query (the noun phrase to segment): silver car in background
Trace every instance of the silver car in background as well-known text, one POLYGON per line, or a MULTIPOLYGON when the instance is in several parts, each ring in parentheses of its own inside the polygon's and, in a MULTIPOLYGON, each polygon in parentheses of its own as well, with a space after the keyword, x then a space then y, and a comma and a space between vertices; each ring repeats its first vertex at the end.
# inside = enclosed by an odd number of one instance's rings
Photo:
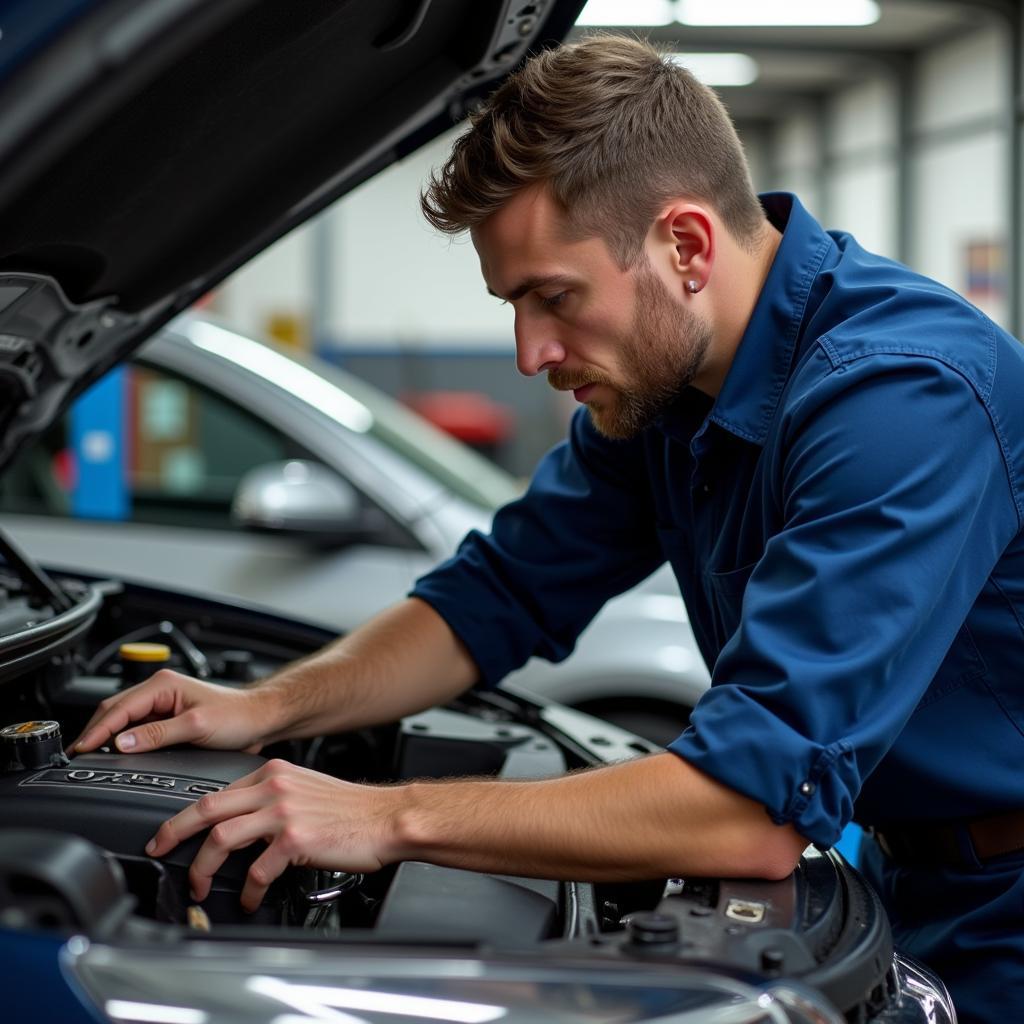
MULTIPOLYGON (((415 578, 449 555, 470 528, 487 529, 494 510, 523 489, 513 477, 374 388, 322 360, 276 349, 194 315, 181 318, 141 349, 127 369, 127 452, 117 456, 93 429, 72 440, 71 412, 11 466, 0 492, 0 509, 13 536, 44 564, 243 601, 345 632, 406 594, 415 578), (69 480, 88 458, 120 457, 128 498, 123 515, 105 520, 75 510, 69 480)), ((532 691, 590 711, 664 744, 676 736, 710 679, 691 634, 683 601, 667 566, 638 587, 610 602, 581 637, 573 656, 558 666, 536 659, 509 678, 532 691)))

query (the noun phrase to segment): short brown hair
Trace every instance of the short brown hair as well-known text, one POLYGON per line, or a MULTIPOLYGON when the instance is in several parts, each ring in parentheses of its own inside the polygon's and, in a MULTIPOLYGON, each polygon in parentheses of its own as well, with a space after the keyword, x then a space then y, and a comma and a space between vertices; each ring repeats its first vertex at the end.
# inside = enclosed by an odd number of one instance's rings
POLYGON ((481 223, 525 187, 544 181, 582 235, 603 237, 623 268, 634 264, 642 251, 645 236, 661 205, 675 197, 690 197, 711 203, 732 235, 747 248, 756 248, 766 219, 753 189, 743 150, 727 112, 713 91, 643 41, 604 33, 537 55, 499 87, 472 119, 470 128, 456 140, 452 154, 440 170, 433 172, 420 200, 425 217, 440 231, 456 235, 481 223))

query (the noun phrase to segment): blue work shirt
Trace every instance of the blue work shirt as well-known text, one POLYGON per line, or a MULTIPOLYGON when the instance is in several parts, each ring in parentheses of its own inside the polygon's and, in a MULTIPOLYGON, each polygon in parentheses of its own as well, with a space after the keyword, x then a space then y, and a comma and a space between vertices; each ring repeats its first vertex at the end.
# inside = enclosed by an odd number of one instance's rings
POLYGON ((465 644, 488 685, 536 655, 559 661, 607 599, 632 586, 667 559, 676 575, 713 682, 671 749, 719 781, 764 804, 776 823, 790 822, 811 842, 830 847, 852 818, 869 823, 976 816, 1024 805, 1024 542, 1020 536, 1024 471, 1024 348, 953 291, 861 248, 849 234, 824 231, 792 195, 770 193, 761 201, 784 237, 717 400, 687 387, 659 421, 628 442, 599 436, 584 409, 577 411, 568 440, 543 459, 525 496, 497 513, 491 534, 470 533, 454 557, 418 582, 413 593, 435 607, 465 644))

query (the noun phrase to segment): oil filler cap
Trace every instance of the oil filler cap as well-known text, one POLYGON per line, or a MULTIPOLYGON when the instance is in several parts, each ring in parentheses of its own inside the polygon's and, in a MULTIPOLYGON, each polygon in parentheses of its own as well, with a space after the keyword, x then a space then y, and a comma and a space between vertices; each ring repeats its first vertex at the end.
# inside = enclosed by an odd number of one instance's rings
POLYGON ((121 644, 119 649, 122 671, 122 688, 144 681, 169 663, 171 655, 169 646, 159 643, 136 642, 121 644))
POLYGON ((64 753, 59 723, 52 720, 36 720, 6 726, 0 730, 0 771, 8 773, 66 766, 70 762, 64 753))

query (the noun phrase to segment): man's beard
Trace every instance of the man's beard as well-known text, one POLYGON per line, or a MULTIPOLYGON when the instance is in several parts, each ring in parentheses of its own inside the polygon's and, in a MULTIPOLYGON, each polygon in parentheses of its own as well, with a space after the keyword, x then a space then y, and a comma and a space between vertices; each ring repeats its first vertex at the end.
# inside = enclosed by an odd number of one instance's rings
POLYGON ((592 369, 568 370, 556 369, 549 371, 548 382, 558 390, 574 390, 589 384, 602 384, 612 396, 586 402, 593 423, 598 432, 610 439, 625 440, 635 437, 659 417, 699 372, 711 341, 711 329, 707 323, 674 301, 657 275, 647 266, 637 272, 634 316, 629 335, 622 340, 618 362, 629 378, 616 382, 592 369))

